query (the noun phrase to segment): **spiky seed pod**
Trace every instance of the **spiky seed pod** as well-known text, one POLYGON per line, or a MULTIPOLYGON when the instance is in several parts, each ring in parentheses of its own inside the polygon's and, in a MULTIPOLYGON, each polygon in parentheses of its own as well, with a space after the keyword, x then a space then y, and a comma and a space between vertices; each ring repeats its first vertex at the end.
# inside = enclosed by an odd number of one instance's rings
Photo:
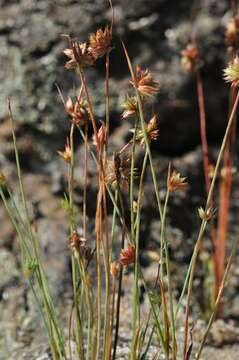
POLYGON ((67 138, 67 144, 65 146, 65 150, 63 151, 57 151, 60 156, 66 163, 70 163, 72 158, 72 152, 71 148, 69 144, 69 140, 67 138))
POLYGON ((135 71, 135 79, 132 81, 130 81, 131 84, 138 89, 139 92, 144 96, 152 97, 152 96, 156 95, 159 91, 160 90, 158 82, 156 82, 153 78, 152 74, 150 73, 148 69, 143 70, 139 65, 137 65, 135 71))
POLYGON ((129 246, 125 249, 122 249, 120 255, 120 260, 119 260, 121 265, 123 266, 127 266, 131 264, 135 263, 135 246, 131 245, 127 245, 129 246))
POLYGON ((173 192, 180 189, 180 190, 184 190, 187 186, 186 178, 181 176, 179 172, 173 171, 171 175, 169 175, 167 182, 168 191, 171 192, 173 192))
POLYGON ((88 106, 86 101, 80 97, 78 97, 74 104, 72 100, 70 97, 69 97, 66 102, 65 109, 66 107, 66 111, 71 117, 71 123, 72 123, 79 126, 84 126, 89 121, 89 117, 88 106))
POLYGON ((239 38, 239 17, 232 17, 228 22, 226 26, 225 37, 225 43, 228 49, 229 54, 230 53, 236 50, 238 46, 239 38))
POLYGON ((184 50, 181 51, 181 57, 182 55, 181 62, 182 68, 187 72, 194 72, 200 67, 201 63, 199 51, 195 43, 189 43, 184 50))
POLYGON ((95 63, 95 59, 91 52, 87 43, 81 43, 77 41, 73 40, 70 40, 70 45, 71 47, 64 50, 63 53, 70 59, 66 62, 65 67, 67 69, 74 69, 78 66, 91 66, 95 63))
POLYGON ((239 58, 237 55, 231 63, 230 62, 226 69, 224 69, 224 80, 229 83, 231 83, 231 86, 234 87, 238 87, 239 83, 239 58))
POLYGON ((111 27, 107 26, 106 26, 104 30, 100 29, 97 30, 96 33, 91 34, 89 38, 89 50, 94 58, 97 59, 104 56, 109 50, 110 52, 110 47, 112 39, 112 31, 111 27))
POLYGON ((125 100, 122 104, 121 106, 122 106, 124 110, 121 117, 124 121, 125 120, 133 116, 137 113, 138 109, 137 108, 137 100, 135 96, 128 96, 128 94, 125 100))

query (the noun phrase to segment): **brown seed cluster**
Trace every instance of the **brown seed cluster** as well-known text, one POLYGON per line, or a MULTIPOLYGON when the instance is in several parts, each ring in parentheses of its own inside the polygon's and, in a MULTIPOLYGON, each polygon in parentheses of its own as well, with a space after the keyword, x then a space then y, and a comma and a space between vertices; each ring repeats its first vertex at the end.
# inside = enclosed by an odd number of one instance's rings
POLYGON ((121 250, 120 257, 119 261, 122 266, 127 266, 131 264, 135 263, 135 246, 129 244, 127 248, 121 250))
POLYGON ((86 42, 82 43, 75 40, 69 39, 70 47, 64 50, 64 54, 70 59, 66 62, 65 67, 67 69, 75 69, 79 66, 92 66, 98 58, 103 56, 110 51, 110 47, 112 39, 112 28, 107 26, 104 30, 100 29, 97 30, 96 33, 91 34, 89 38, 86 42))
POLYGON ((150 73, 148 69, 143 69, 138 65, 137 64, 135 71, 135 76, 134 80, 129 82, 137 89, 142 95, 147 97, 151 97, 157 94, 160 90, 158 82, 156 82, 153 78, 152 74, 150 73))
POLYGON ((117 186, 118 183, 119 187, 127 192, 129 188, 131 164, 131 157, 130 157, 126 155, 115 154, 113 160, 108 160, 106 165, 105 180, 106 184, 108 184, 112 186, 117 186))
POLYGON ((65 105, 66 111, 71 117, 71 122, 76 125, 80 126, 84 126, 89 121, 89 117, 88 106, 86 101, 80 97, 77 97, 77 98, 74 104, 72 100, 70 97, 69 97, 65 105))
POLYGON ((180 173, 173 171, 171 175, 169 175, 167 182, 168 191, 171 192, 173 192, 177 190, 184 190, 187 186, 186 178, 185 177, 181 177, 180 173))
POLYGON ((75 229, 71 234, 69 238, 69 245, 71 249, 73 252, 75 251, 84 259, 88 261, 92 258, 94 252, 92 250, 88 245, 87 247, 87 241, 84 237, 80 236, 78 232, 75 229))
POLYGON ((96 33, 91 34, 89 40, 89 50, 95 59, 97 59, 104 56, 106 53, 110 51, 110 49, 112 38, 112 31, 111 27, 107 26, 104 30, 100 29, 97 30, 96 33))
POLYGON ((189 43, 186 47, 181 53, 182 57, 181 60, 182 68, 187 72, 195 72, 199 67, 201 63, 199 51, 195 43, 189 43))

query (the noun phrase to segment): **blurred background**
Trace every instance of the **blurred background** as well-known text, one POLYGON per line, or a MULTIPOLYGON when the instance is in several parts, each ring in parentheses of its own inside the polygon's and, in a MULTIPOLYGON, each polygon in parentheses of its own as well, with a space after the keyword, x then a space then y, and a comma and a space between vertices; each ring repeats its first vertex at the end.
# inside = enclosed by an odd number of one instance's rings
MULTIPOLYGON (((217 152, 227 120, 229 86, 223 81, 222 72, 229 60, 224 41, 225 27, 231 15, 231 2, 224 0, 203 0, 199 1, 185 0, 114 0, 115 21, 114 26, 113 47, 110 57, 110 121, 111 133, 110 148, 112 152, 127 141, 132 123, 121 120, 122 103, 130 90, 129 75, 120 40, 124 40, 134 63, 150 69, 160 84, 161 91, 153 105, 154 110, 159 116, 160 139, 153 144, 157 168, 164 184, 169 159, 188 178, 190 186, 187 194, 180 194, 170 205, 170 217, 171 255, 176 264, 183 269, 189 258, 199 223, 194 211, 204 200, 202 161, 195 76, 183 72, 181 65, 181 52, 187 44, 193 32, 196 37, 202 60, 201 73, 204 85, 208 139, 212 160, 217 152)), ((63 34, 68 34, 84 42, 90 33, 111 22, 111 13, 107 0, 17 0, 0 0, 0 165, 13 188, 17 186, 13 147, 7 109, 7 97, 10 97, 16 125, 16 130, 27 195, 32 204, 34 215, 38 223, 46 265, 50 272, 53 291, 57 297, 66 297, 69 292, 70 275, 67 240, 67 222, 60 204, 66 185, 66 167, 56 152, 64 147, 69 128, 69 118, 65 113, 56 85, 61 89, 65 97, 76 94, 80 84, 73 71, 65 71, 64 66, 66 59, 62 51, 68 46, 63 34)), ((18 247, 14 232, 2 206, 0 210, 0 346, 0 359, 12 359, 20 349, 24 352, 26 347, 35 349, 41 340, 33 334, 39 321, 37 314, 31 313, 32 303, 28 296, 28 289, 21 277, 18 247)), ((94 102, 96 116, 99 122, 104 119, 104 59, 86 70, 86 75, 94 102)), ((145 199, 142 246, 148 249, 156 249, 159 226, 152 199, 148 194, 145 199)), ((92 217, 97 186, 94 164, 90 162, 90 175, 92 180, 89 191, 89 225, 95 221, 92 217)), ((233 189, 232 213, 230 219, 231 233, 235 232, 239 211, 238 200, 239 190, 233 189)), ((82 150, 80 145, 77 151, 79 162, 76 174, 78 180, 77 204, 82 205, 81 183, 82 171, 80 164, 82 150)), ((239 299, 233 289, 230 306, 230 318, 239 319, 239 299)), ((146 251, 141 260, 145 267, 149 263, 146 251)), ((149 180, 146 186, 150 190, 152 185, 149 180)), ((236 174, 235 185, 239 181, 236 174)))

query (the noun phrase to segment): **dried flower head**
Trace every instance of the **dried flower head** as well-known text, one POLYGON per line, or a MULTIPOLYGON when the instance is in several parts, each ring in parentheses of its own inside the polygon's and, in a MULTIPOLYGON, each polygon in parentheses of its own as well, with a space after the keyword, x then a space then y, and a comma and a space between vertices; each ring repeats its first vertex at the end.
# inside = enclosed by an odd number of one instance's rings
POLYGON ((89 38, 89 50, 94 58, 97 59, 104 56, 109 50, 110 52, 110 47, 112 39, 112 28, 108 26, 106 26, 104 30, 100 29, 97 30, 96 33, 91 34, 89 38))
POLYGON ((135 79, 132 81, 130 81, 132 85, 136 87, 141 94, 145 96, 152 96, 156 95, 159 91, 159 84, 153 79, 152 75, 149 71, 148 69, 144 70, 138 65, 137 64, 135 71, 135 79))
POLYGON ((225 81, 231 83, 232 88, 233 87, 237 87, 239 84, 239 58, 237 55, 231 63, 230 63, 226 69, 224 69, 224 77, 225 81))
POLYGON ((215 215, 216 211, 216 210, 211 207, 209 207, 209 208, 205 210, 201 207, 199 207, 198 210, 199 217, 203 220, 207 221, 211 220, 211 218, 215 215))
POLYGON ((69 245, 72 251, 77 253, 78 254, 84 259, 88 261, 91 259, 94 252, 91 248, 87 246, 87 241, 84 237, 80 236, 78 232, 75 229, 71 234, 69 238, 69 245))
MULTIPOLYGON (((97 133, 98 137, 98 141, 99 141, 100 148, 102 148, 105 143, 106 145, 107 136, 106 131, 106 127, 104 123, 102 121, 102 124, 97 133)), ((95 135, 93 135, 93 143, 96 147, 97 145, 97 143, 95 135)))
POLYGON ((6 178, 3 172, 1 170, 0 173, 0 186, 2 186, 6 184, 6 178))
POLYGON ((127 245, 129 246, 125 249, 122 249, 120 255, 120 260, 119 260, 121 265, 123 266, 127 266, 131 264, 135 263, 135 246, 131 245, 127 245))
POLYGON ((195 72, 199 67, 201 62, 200 60, 200 56, 199 51, 195 43, 189 43, 186 47, 181 53, 182 56, 181 61, 182 68, 187 72, 195 72))
POLYGON ((61 157, 66 163, 70 163, 72 158, 72 152, 71 148, 69 144, 69 140, 67 138, 67 144, 65 146, 65 150, 63 151, 58 151, 58 153, 61 157))
POLYGON ((116 186, 118 184, 123 190, 127 191, 129 188, 130 177, 131 157, 130 157, 126 155, 121 155, 117 152, 114 156, 113 160, 108 160, 106 165, 105 180, 106 184, 108 184, 112 186, 116 186))
POLYGON ((89 121, 89 117, 88 106, 86 101, 80 97, 77 97, 77 98, 74 104, 72 100, 69 96, 68 98, 65 105, 66 111, 71 117, 71 122, 76 125, 80 126, 84 126, 89 121))
POLYGON ((115 277, 118 277, 119 273, 119 264, 115 261, 111 263, 110 266, 110 273, 113 277, 117 278, 115 277))
POLYGON ((123 120, 125 120, 133 116, 137 113, 137 100, 135 96, 130 96, 128 94, 125 100, 122 104, 122 106, 124 110, 121 117, 122 117, 123 120))
POLYGON ((65 66, 66 69, 74 69, 78 66, 90 66, 94 64, 95 60, 94 56, 93 56, 88 44, 89 43, 81 43, 77 41, 73 40, 70 40, 70 48, 65 49, 63 52, 69 59, 66 63, 65 66))
POLYGON ((184 190, 187 186, 186 178, 185 177, 181 177, 180 173, 173 171, 171 175, 169 175, 167 182, 168 191, 171 192, 173 192, 179 189, 184 190))
MULTIPOLYGON (((158 119, 156 115, 154 115, 147 125, 146 123, 145 125, 145 129, 149 140, 157 140, 159 132, 158 127, 158 119)), ((145 145, 145 139, 143 130, 139 128, 137 128, 136 131, 136 141, 140 143, 141 147, 145 145)), ((135 129, 133 129, 129 130, 133 133, 135 133, 135 129)))
POLYGON ((239 39, 239 17, 237 17, 235 16, 229 20, 226 27, 225 36, 225 43, 228 48, 228 51, 231 52, 235 50, 237 48, 239 39))

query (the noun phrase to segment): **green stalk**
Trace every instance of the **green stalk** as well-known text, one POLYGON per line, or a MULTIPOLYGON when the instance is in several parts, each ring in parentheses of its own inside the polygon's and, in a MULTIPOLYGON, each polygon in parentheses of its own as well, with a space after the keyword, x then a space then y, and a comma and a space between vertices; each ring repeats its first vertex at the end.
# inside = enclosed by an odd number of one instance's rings
POLYGON ((199 360, 204 346, 208 335, 212 324, 215 318, 223 293, 223 292, 225 288, 228 277, 232 263, 233 260, 239 243, 238 239, 237 238, 234 242, 232 250, 224 273, 223 279, 220 286, 219 290, 210 319, 208 323, 207 328, 205 332, 202 340, 200 344, 199 349, 196 355, 195 360, 199 360))
MULTIPOLYGON (((174 311, 173 300, 172 283, 170 265, 170 261, 169 256, 167 239, 166 238, 161 242, 164 244, 164 248, 166 264, 167 275, 168 285, 169 300, 170 312, 170 321, 172 336, 172 360, 176 360, 177 352, 176 334, 175 327, 175 322, 174 311)), ((169 190, 167 189, 164 207, 163 211, 163 215, 161 229, 161 237, 165 236, 166 218, 167 208, 169 197, 169 190)), ((161 266, 161 270, 163 268, 162 264, 161 266)))
MULTIPOLYGON (((188 288, 187 302, 186 306, 185 319, 185 325, 184 348, 184 359, 186 359, 187 350, 188 336, 188 326, 189 310, 192 291, 193 280, 195 272, 196 265, 198 253, 199 252, 201 243, 207 223, 207 220, 202 220, 201 225, 199 232, 198 238, 195 245, 192 257, 192 264, 190 272, 188 288)), ((228 138, 233 121, 237 109, 239 98, 239 91, 237 94, 231 113, 226 129, 218 156, 213 176, 210 186, 207 198, 205 209, 204 211, 207 212, 210 207, 211 202, 215 184, 219 169, 228 138)))
POLYGON ((131 155, 131 162, 130 185, 130 204, 131 226, 131 242, 136 245, 135 263, 134 270, 134 278, 133 311, 133 316, 132 323, 133 335, 133 339, 131 347, 131 356, 132 360, 136 358, 135 349, 135 345, 136 338, 138 338, 137 334, 139 325, 140 310, 139 305, 139 300, 138 277, 138 244, 135 243, 135 237, 134 214, 134 170, 135 158, 136 140, 138 125, 138 117, 135 122, 133 139, 131 155))

